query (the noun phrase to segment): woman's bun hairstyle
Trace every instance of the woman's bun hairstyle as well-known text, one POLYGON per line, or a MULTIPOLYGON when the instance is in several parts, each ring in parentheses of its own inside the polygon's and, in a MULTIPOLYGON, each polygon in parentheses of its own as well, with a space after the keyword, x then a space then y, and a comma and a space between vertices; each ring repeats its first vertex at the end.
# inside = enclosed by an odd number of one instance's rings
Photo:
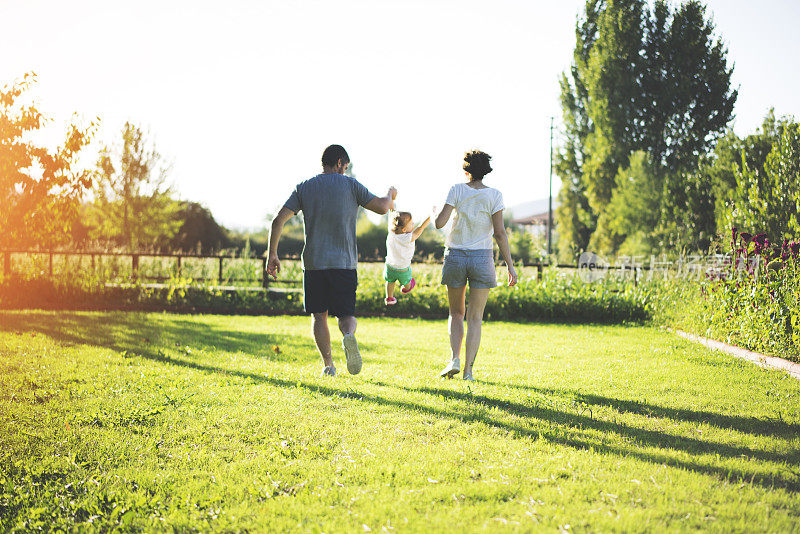
POLYGON ((491 156, 484 152, 479 150, 472 150, 465 153, 464 160, 463 169, 471 175, 474 180, 482 180, 484 176, 492 171, 490 164, 491 156))

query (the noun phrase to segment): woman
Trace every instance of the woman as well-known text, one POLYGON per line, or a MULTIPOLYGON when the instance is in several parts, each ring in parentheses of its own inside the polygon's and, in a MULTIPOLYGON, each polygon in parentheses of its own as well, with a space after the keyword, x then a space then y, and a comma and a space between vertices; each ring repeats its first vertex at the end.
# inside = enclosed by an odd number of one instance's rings
POLYGON ((460 372, 460 360, 459 356, 464 335, 464 318, 466 314, 467 322, 466 349, 463 380, 475 381, 472 375, 473 366, 480 344, 482 317, 490 289, 497 286, 493 252, 492 235, 496 241, 508 271, 508 286, 514 286, 517 282, 517 275, 511 258, 508 241, 503 221, 503 197, 499 191, 483 184, 484 176, 491 171, 489 154, 475 150, 465 153, 463 168, 467 178, 466 183, 455 184, 450 190, 445 204, 434 220, 436 228, 442 228, 448 221, 452 213, 456 212, 453 226, 445 242, 446 246, 441 285, 447 285, 450 315, 448 324, 452 354, 452 359, 439 376, 451 378, 460 372), (469 308, 465 304, 467 282, 470 288, 469 308))

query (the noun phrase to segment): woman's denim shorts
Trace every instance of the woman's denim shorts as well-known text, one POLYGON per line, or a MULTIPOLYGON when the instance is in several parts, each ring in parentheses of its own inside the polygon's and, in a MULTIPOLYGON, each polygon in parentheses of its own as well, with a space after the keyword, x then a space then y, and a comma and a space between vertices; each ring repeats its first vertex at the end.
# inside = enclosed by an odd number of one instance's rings
POLYGON ((493 250, 489 249, 481 250, 449 249, 445 252, 441 284, 451 287, 465 287, 468 282, 471 289, 489 289, 497 286, 493 250))

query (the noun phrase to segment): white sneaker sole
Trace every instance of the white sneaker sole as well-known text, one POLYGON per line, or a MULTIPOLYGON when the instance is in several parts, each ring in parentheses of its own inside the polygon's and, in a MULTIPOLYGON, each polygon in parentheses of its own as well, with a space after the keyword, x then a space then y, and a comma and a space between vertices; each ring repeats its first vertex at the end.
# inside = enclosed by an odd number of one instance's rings
POLYGON ((348 373, 355 375, 361 371, 362 367, 362 361, 355 336, 352 334, 346 334, 342 340, 342 346, 345 353, 347 364, 348 373))
POLYGON ((440 373, 440 377, 445 378, 452 378, 456 375, 460 373, 460 365, 459 367, 451 368, 446 368, 445 370, 440 373))

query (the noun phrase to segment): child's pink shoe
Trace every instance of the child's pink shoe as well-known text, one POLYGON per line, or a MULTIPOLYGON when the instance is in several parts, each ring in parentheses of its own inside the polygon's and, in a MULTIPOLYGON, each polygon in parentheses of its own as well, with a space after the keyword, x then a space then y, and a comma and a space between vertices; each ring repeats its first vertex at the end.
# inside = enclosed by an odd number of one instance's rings
POLYGON ((416 279, 412 278, 408 285, 402 287, 401 291, 404 293, 407 293, 411 291, 415 286, 415 280, 416 279))
POLYGON ((397 303, 397 299, 394 297, 389 297, 385 299, 385 304, 388 305, 394 305, 397 303))

